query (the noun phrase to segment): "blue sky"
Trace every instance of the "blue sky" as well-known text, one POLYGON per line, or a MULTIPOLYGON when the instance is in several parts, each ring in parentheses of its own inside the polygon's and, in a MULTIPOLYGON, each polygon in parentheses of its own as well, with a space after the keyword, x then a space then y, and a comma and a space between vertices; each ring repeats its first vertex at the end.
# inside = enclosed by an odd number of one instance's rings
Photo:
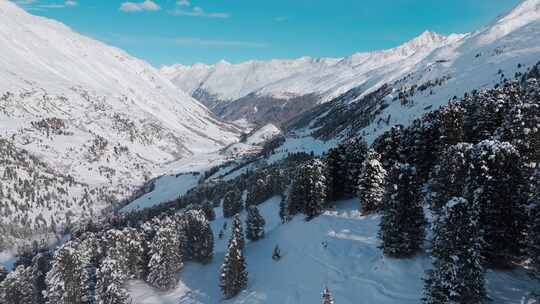
POLYGON ((520 2, 516 0, 302 0, 135 0, 128 1, 102 0, 14 0, 32 13, 56 19, 68 25, 79 32, 118 47, 157 66, 176 63, 191 64, 196 62, 213 63, 221 59, 236 63, 250 59, 295 58, 306 55, 316 57, 342 57, 353 53, 394 47, 416 36, 425 30, 429 30, 444 34, 468 32, 482 27, 520 2))

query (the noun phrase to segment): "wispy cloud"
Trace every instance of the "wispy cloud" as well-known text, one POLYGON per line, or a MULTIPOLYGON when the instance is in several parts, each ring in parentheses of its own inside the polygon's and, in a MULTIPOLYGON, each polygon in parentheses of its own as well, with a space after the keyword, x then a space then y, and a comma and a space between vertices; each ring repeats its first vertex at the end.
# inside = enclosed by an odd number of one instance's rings
POLYGON ((49 2, 45 3, 41 2, 38 0, 17 0, 13 2, 28 10, 33 10, 54 9, 58 9, 74 7, 78 5, 78 2, 73 0, 69 0, 62 2, 49 2))
POLYGON ((169 14, 176 16, 204 17, 211 18, 228 18, 231 16, 230 13, 220 12, 206 12, 202 7, 198 6, 192 6, 192 3, 188 0, 177 0, 175 9, 169 11, 169 14))
POLYGON ((161 7, 155 2, 151 0, 146 0, 142 2, 125 2, 121 4, 120 9, 121 11, 130 13, 132 12, 153 11, 157 11, 161 9, 161 7))

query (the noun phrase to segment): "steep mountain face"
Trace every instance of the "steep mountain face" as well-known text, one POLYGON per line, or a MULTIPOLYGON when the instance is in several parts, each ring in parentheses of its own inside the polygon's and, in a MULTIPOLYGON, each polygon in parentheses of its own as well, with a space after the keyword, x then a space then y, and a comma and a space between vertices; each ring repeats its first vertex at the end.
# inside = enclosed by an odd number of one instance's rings
POLYGON ((162 68, 161 73, 182 89, 210 107, 217 114, 223 118, 230 120, 246 119, 257 123, 275 122, 282 123, 321 103, 328 101, 351 89, 360 85, 369 86, 399 78, 405 75, 419 62, 439 47, 459 41, 465 35, 455 35, 445 36, 426 31, 416 38, 396 48, 375 52, 354 54, 346 58, 327 58, 315 59, 308 57, 292 60, 250 61, 238 64, 231 64, 223 61, 215 65, 206 65, 198 64, 191 66, 176 65, 162 68))
MULTIPOLYGON (((0 213, 11 217, 2 219, 14 226, 37 220, 38 214, 36 206, 42 199, 39 195, 26 195, 14 184, 40 180, 45 171, 52 177, 46 184, 52 188, 49 199, 59 197, 63 200, 78 201, 82 197, 75 193, 85 193, 80 188, 87 188, 89 197, 97 188, 106 187, 108 197, 120 199, 157 172, 162 164, 196 153, 214 151, 237 141, 240 131, 235 127, 221 122, 204 106, 178 89, 151 66, 117 49, 77 34, 58 22, 30 15, 9 1, 1 0, 0 5, 0 106, 0 140, 9 146, 10 154, 2 154, 0 172, 7 180, 0 192, 0 213), (20 156, 23 150, 34 161, 21 161, 20 156), (55 180, 70 181, 57 184, 55 180), (24 200, 26 207, 22 208, 20 203, 24 200)), ((76 204, 71 208, 49 208, 51 216, 45 215, 43 226, 50 226, 53 222, 59 226, 66 222, 66 213, 80 214, 79 209, 86 209, 86 204, 76 204)), ((101 207, 107 203, 96 194, 93 201, 100 201, 101 207)))
POLYGON ((424 113, 436 108, 465 93, 495 86, 507 80, 518 78, 540 60, 540 35, 540 0, 529 0, 523 2, 508 14, 483 28, 433 50, 430 54, 408 69, 406 74, 398 73, 386 78, 374 78, 378 81, 369 80, 332 100, 313 109, 288 123, 288 128, 321 139, 345 137, 355 134, 363 135, 369 142, 394 125, 401 124, 406 126, 424 113))

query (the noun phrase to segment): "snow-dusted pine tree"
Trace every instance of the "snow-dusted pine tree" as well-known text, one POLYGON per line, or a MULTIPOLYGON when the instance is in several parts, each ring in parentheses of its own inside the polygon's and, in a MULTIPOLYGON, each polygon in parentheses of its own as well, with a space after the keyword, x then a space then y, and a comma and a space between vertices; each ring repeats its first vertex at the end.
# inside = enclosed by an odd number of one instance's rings
POLYGON ((90 275, 87 271, 87 262, 85 258, 77 248, 78 243, 71 241, 65 244, 56 251, 52 262, 52 266, 46 277, 47 291, 46 304, 83 304, 91 301, 92 295, 89 291, 89 287, 90 275))
POLYGON ((264 227, 266 223, 265 220, 260 213, 258 209, 255 205, 252 205, 247 208, 246 231, 246 238, 252 241, 256 241, 264 237, 264 227))
POLYGON ((540 170, 537 170, 534 175, 532 179, 531 191, 531 195, 529 199, 530 213, 529 218, 530 220, 528 230, 527 255, 530 261, 530 265, 534 272, 540 277, 540 170))
POLYGON ((472 148, 472 144, 461 143, 449 147, 440 155, 438 163, 434 167, 431 173, 427 186, 427 192, 425 198, 426 202, 434 212, 438 212, 452 197, 458 197, 463 195, 464 187, 468 172, 468 161, 470 152, 472 148))
POLYGON ((212 259, 213 255, 214 240, 213 233, 209 222, 203 211, 199 210, 191 210, 185 213, 184 218, 183 232, 185 236, 185 244, 181 244, 184 248, 184 258, 187 260, 193 260, 204 263, 208 263, 212 259))
POLYGON ((532 103, 516 104, 506 116, 502 127, 497 131, 498 135, 501 140, 509 142, 516 147, 525 163, 532 164, 534 165, 540 161, 540 107, 538 100, 527 100, 532 103))
POLYGON ((119 269, 126 277, 134 279, 142 279, 144 271, 144 258, 143 237, 136 229, 130 228, 125 228, 122 230, 113 229, 106 232, 105 237, 105 241, 107 250, 107 254, 111 259, 115 260, 118 265, 119 269))
POLYGON ((161 220, 160 225, 150 246, 150 259, 148 267, 149 271, 147 278, 148 283, 160 290, 167 290, 175 287, 177 282, 176 275, 183 267, 183 258, 180 249, 180 239, 176 228, 176 224, 171 219, 168 218, 161 220))
POLYGON ((400 154, 400 146, 403 139, 403 131, 404 127, 401 125, 394 126, 388 131, 384 133, 375 140, 373 144, 373 148, 379 153, 381 158, 383 167, 388 171, 392 168, 395 163, 402 162, 402 157, 400 154))
POLYGON ((335 303, 332 295, 331 292, 327 286, 323 291, 322 298, 322 304, 333 304, 335 303))
POLYGON ((480 209, 480 227, 483 232, 482 256, 489 265, 497 267, 506 267, 511 265, 516 259, 521 257, 526 246, 526 230, 527 220, 525 187, 526 183, 522 170, 519 152, 509 143, 490 140, 485 140, 475 145, 470 154, 469 178, 467 180, 464 193, 466 199, 478 205, 480 209))
POLYGON ((357 186, 357 179, 363 162, 367 152, 367 145, 363 139, 358 137, 354 137, 338 145, 337 147, 330 149, 325 159, 325 174, 328 186, 326 195, 329 201, 333 201, 344 198, 355 197, 357 186))
POLYGON ((124 283, 128 278, 124 272, 123 267, 114 259, 110 257, 106 257, 102 262, 99 269, 97 271, 97 279, 96 296, 97 304, 129 304, 131 301, 128 293, 123 286, 124 283))
POLYGON ((325 164, 319 159, 314 159, 300 165, 297 169, 294 180, 290 188, 287 204, 287 211, 290 216, 300 213, 304 213, 309 220, 321 214, 325 206, 327 190, 325 172, 325 164))
POLYGON ((33 295, 34 291, 32 281, 32 268, 21 265, 11 272, 7 276, 0 284, 0 303, 29 304, 36 304, 33 300, 33 295))
POLYGON ((385 255, 396 257, 405 257, 413 255, 421 249, 425 234, 424 228, 426 223, 420 197, 415 168, 408 164, 398 164, 394 165, 388 174, 386 184, 385 196, 383 204, 379 235, 382 241, 381 247, 385 255))
POLYGON ((435 223, 432 254, 433 262, 433 269, 428 271, 425 281, 424 298, 424 303, 432 304, 445 303, 480 303, 484 302, 486 295, 484 284, 484 272, 480 255, 481 246, 479 220, 479 206, 460 197, 451 199, 442 209, 435 223))
POLYGON ((240 190, 236 187, 233 187, 232 189, 225 194, 223 201, 223 213, 224 217, 229 218, 242 211, 243 207, 242 194, 240 190))
POLYGON ((209 201, 206 201, 202 203, 202 207, 201 208, 205 215, 208 221, 214 221, 216 217, 215 210, 214 212, 214 207, 213 203, 209 201))
POLYGON ((33 304, 45 304, 45 299, 43 293, 46 289, 46 275, 51 268, 52 252, 48 250, 44 250, 37 253, 32 260, 31 271, 33 290, 33 304))
POLYGON ((370 150, 367 155, 366 159, 363 164, 358 179, 358 194, 361 204, 363 213, 368 213, 375 212, 381 209, 384 192, 384 185, 386 176, 386 172, 381 163, 379 154, 373 150, 370 150))
POLYGON ((234 297, 243 289, 247 286, 248 277, 244 255, 244 238, 242 230, 241 221, 239 215, 236 215, 233 220, 232 234, 228 246, 228 250, 220 270, 220 277, 219 284, 223 294, 226 299, 234 297))
POLYGON ((0 265, 0 283, 5 279, 8 273, 4 266, 2 265, 0 265))

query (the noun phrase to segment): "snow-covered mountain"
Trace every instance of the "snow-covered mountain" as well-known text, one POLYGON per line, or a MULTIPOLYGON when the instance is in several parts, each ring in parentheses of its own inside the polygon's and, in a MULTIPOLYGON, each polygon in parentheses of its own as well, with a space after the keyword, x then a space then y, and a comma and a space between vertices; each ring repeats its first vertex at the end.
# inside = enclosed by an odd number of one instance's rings
POLYGON ((288 125, 292 129, 305 129, 316 137, 328 139, 338 136, 347 136, 353 133, 362 134, 369 142, 395 124, 407 125, 424 113, 445 104, 455 97, 461 97, 465 93, 495 86, 504 81, 512 79, 524 73, 540 60, 540 0, 528 0, 522 2, 510 12, 483 28, 433 50, 421 60, 407 69, 406 73, 388 71, 386 75, 372 73, 363 83, 334 99, 315 108, 310 112, 300 116, 288 125))
MULTIPOLYGON (((187 94, 179 90, 150 65, 129 55, 121 50, 77 34, 64 25, 55 21, 31 15, 8 0, 0 0, 0 111, 0 139, 8 141, 10 153, 2 155, 0 170, 6 181, 0 195, 0 211, 3 215, 0 224, 25 226, 36 222, 39 215, 36 206, 43 198, 39 196, 25 196, 22 189, 11 185, 26 181, 32 184, 45 168, 53 176, 67 175, 66 189, 52 192, 51 197, 67 195, 66 201, 79 201, 84 193, 88 197, 97 193, 92 189, 104 187, 108 197, 120 199, 158 171, 161 165, 192 154, 214 151, 237 141, 240 133, 236 127, 220 122, 209 110, 187 94), (37 158, 32 162, 23 162, 19 156, 22 152, 37 158), (84 187, 85 191, 76 190, 72 187, 84 187), (20 208, 22 199, 28 207, 20 208), (40 166, 31 166, 39 160, 40 166)), ((48 226, 66 222, 66 214, 77 215, 83 211, 75 206, 68 208, 49 205, 42 224, 48 226)), ((94 196, 94 205, 105 206, 105 199, 94 196)), ((54 188, 54 181, 46 184, 54 188)))
POLYGON ((160 72, 183 90, 191 94, 224 118, 234 120, 245 118, 254 122, 285 121, 316 105, 330 100, 361 84, 372 85, 397 79, 405 75, 418 63, 438 48, 461 40, 465 35, 455 35, 445 36, 427 31, 419 36, 393 49, 364 53, 357 53, 345 58, 324 58, 316 59, 308 57, 292 60, 250 61, 238 64, 231 64, 223 61, 213 65, 196 64, 192 66, 176 65, 162 68, 160 72))

